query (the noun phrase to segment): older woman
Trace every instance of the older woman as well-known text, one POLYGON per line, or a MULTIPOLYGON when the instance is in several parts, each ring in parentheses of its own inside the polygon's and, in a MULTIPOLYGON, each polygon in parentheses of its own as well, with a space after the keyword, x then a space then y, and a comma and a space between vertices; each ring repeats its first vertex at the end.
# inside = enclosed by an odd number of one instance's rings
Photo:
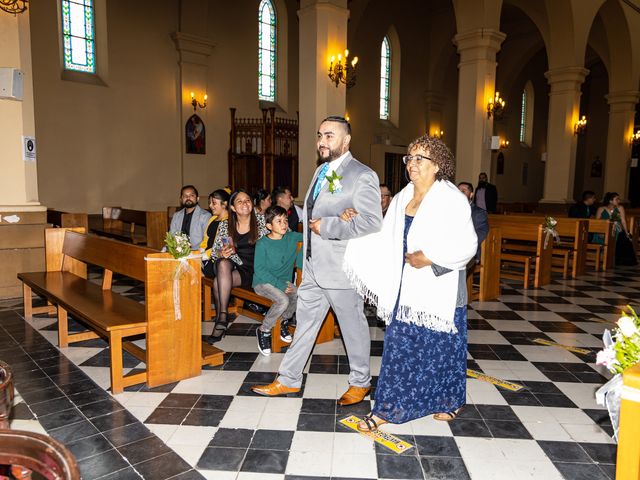
POLYGON ((230 209, 228 219, 221 222, 218 228, 216 237, 212 247, 211 258, 214 262, 214 280, 213 290, 217 316, 212 334, 207 338, 207 342, 212 344, 223 339, 228 326, 228 306, 232 288, 239 286, 251 286, 253 275, 253 265, 256 241, 268 232, 265 226, 263 214, 255 214, 251 197, 245 190, 241 189, 232 194, 229 201, 230 209))
POLYGON ((466 360, 467 328, 465 270, 468 262, 476 253, 477 241, 467 199, 449 180, 454 175, 455 165, 453 155, 443 142, 433 137, 423 136, 411 143, 408 150, 409 154, 403 158, 411 182, 394 198, 385 216, 382 231, 364 238, 350 241, 345 257, 345 269, 355 287, 377 307, 378 314, 387 324, 381 370, 375 393, 375 407, 357 427, 362 431, 371 431, 386 423, 402 423, 431 414, 438 420, 452 420, 466 400, 466 360))

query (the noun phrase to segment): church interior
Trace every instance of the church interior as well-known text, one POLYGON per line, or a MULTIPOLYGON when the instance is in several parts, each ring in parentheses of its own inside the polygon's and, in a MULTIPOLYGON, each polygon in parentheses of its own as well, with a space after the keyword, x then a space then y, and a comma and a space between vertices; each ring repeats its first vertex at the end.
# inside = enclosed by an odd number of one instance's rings
POLYGON ((2 450, 17 443, 8 430, 33 432, 61 447, 60 464, 73 464, 83 479, 513 479, 640 479, 640 366, 624 377, 623 411, 619 432, 595 392, 614 375, 596 360, 606 329, 613 329, 627 305, 639 309, 640 268, 616 264, 616 221, 567 218, 567 210, 591 191, 599 203, 611 191, 620 198, 635 259, 640 251, 640 0, 171 0, 0 0, 0 447, 0 479, 8 461, 2 450), (196 186, 203 210, 210 191, 286 187, 301 207, 318 163, 316 140, 319 123, 331 114, 345 117, 352 127, 350 152, 396 195, 408 182, 402 160, 411 141, 425 134, 441 139, 456 156, 455 182, 476 183, 483 172, 498 194, 481 260, 469 278, 466 407, 449 423, 427 417, 380 429, 411 447, 399 452, 340 423, 345 417, 365 415, 372 409, 386 331, 374 314, 367 315, 371 340, 372 393, 361 403, 345 407, 335 403, 348 384, 349 364, 338 321, 325 325, 305 369, 301 393, 290 398, 260 398, 250 388, 275 379, 286 345, 265 357, 255 347, 261 317, 236 298, 236 317, 223 340, 207 351, 199 336, 212 333, 211 294, 204 281, 177 280, 162 261, 129 260, 130 250, 157 258, 185 184, 196 186), (70 299, 58 302, 18 275, 56 270, 71 271, 103 291, 138 303, 142 320, 127 333, 88 322, 70 299), (173 314, 171 290, 181 286, 190 292, 178 298, 196 323, 196 344, 184 321, 163 323, 156 340, 172 347, 153 346, 150 323, 173 314), (97 241, 85 253, 68 245, 110 230, 113 251, 97 241), (181 375, 152 376, 152 347, 162 358, 158 364, 181 375), (558 219, 558 243, 547 235, 549 215, 558 219), (179 365, 190 353, 195 355, 196 371, 179 365), (168 355, 184 335, 182 355, 168 355), (2 408, 7 408, 7 430, 2 430, 2 408), (3 383, 3 364, 13 380, 3 383), (16 396, 1 396, 10 384, 16 396))

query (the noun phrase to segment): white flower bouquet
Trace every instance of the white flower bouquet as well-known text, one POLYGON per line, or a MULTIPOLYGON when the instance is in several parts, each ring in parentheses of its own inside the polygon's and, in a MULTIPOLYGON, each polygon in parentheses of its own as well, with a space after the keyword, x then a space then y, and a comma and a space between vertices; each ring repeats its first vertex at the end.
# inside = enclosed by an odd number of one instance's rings
POLYGON ((165 243, 167 250, 175 259, 179 259, 187 256, 191 254, 191 247, 189 237, 185 234, 181 232, 175 233, 167 232, 165 239, 165 243))
POLYGON ((623 383, 622 372, 640 362, 640 320, 636 312, 628 305, 629 312, 622 312, 622 316, 617 320, 617 326, 612 333, 606 329, 603 336, 604 349, 597 353, 596 365, 601 365, 616 375, 596 392, 596 398, 599 404, 608 408, 616 438, 618 430, 620 407, 623 383))
POLYGON ((546 234, 545 238, 544 247, 546 248, 548 243, 549 237, 552 236, 558 244, 560 241, 560 237, 556 229, 557 221, 554 217, 546 216, 543 226, 546 234))

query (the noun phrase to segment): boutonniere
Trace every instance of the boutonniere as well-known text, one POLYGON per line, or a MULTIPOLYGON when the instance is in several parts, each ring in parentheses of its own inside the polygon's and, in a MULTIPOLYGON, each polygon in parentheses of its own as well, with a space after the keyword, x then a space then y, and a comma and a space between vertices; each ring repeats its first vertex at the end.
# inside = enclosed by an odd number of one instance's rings
POLYGON ((326 180, 330 183, 328 188, 329 192, 333 194, 342 192, 342 186, 340 180, 344 177, 337 175, 336 171, 332 171, 331 175, 325 175, 326 180))

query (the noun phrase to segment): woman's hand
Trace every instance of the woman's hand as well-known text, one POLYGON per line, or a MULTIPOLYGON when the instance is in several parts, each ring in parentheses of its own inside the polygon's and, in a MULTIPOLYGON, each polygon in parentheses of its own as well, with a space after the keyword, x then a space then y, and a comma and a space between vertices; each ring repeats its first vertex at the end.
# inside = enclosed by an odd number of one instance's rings
POLYGON ((354 209, 352 208, 346 208, 340 216, 340 219, 344 221, 349 221, 359 213, 354 209))
POLYGON ((432 262, 424 255, 422 251, 418 251, 411 253, 405 253, 405 262, 410 264, 413 268, 421 268, 432 265, 432 262))
POLYGON ((220 251, 220 256, 224 258, 228 258, 232 255, 234 254, 234 248, 230 245, 225 245, 220 251))

